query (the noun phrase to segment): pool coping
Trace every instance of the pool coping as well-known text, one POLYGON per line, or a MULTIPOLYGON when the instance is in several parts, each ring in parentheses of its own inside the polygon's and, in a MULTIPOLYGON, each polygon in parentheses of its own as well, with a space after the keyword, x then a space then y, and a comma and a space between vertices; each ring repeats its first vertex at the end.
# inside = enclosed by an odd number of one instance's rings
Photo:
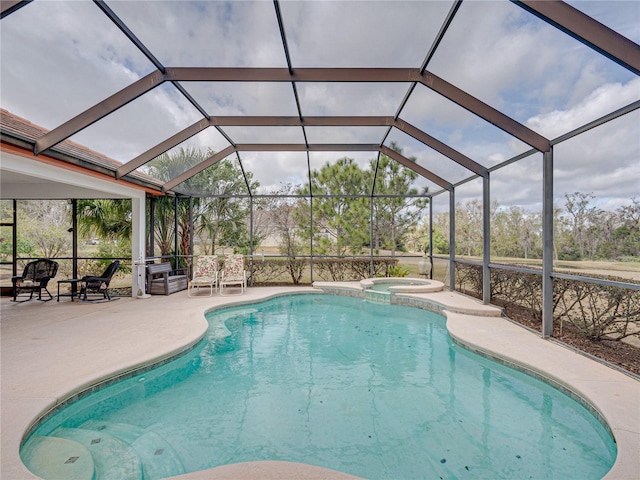
MULTIPOLYGON (((216 308, 250 303, 292 293, 328 293, 357 296, 362 289, 349 282, 317 282, 313 288, 295 287, 251 287, 243 297, 212 297, 188 298, 185 292, 179 292, 168 297, 154 296, 152 301, 133 299, 89 306, 60 302, 57 308, 42 303, 20 306, 2 298, 2 307, 2 463, 0 473, 3 478, 38 478, 25 468, 19 457, 20 440, 31 424, 50 406, 108 378, 161 361, 198 343, 206 330, 205 313, 216 308), (102 342, 94 337, 101 332, 110 336, 109 342, 118 352, 118 360, 113 362, 97 355, 76 367, 74 355, 83 355, 102 342), (155 341, 149 349, 141 348, 139 340, 151 332, 155 341), (137 332, 123 313, 136 318, 143 333, 137 332), (60 329, 72 337, 67 343, 58 336, 60 329), (21 364, 25 358, 34 358, 35 367, 21 364), (54 310, 68 318, 48 318, 54 310), (74 368, 79 369, 78 375, 67 375, 74 368), (77 342, 83 334, 88 345, 77 342), (87 322, 100 327, 87 328, 87 322), (52 357, 58 363, 50 364, 52 357), (56 376, 65 381, 56 382, 56 376)), ((605 419, 617 442, 618 454, 615 464, 605 477, 609 480, 638 478, 640 472, 640 381, 539 336, 501 317, 502 311, 457 293, 445 291, 425 294, 393 294, 394 302, 432 310, 446 315, 448 331, 456 342, 470 349, 515 365, 567 388, 588 404, 605 419)), ((249 462, 180 475, 176 479, 203 479, 219 473, 225 478, 301 478, 356 478, 343 473, 287 462, 249 462)))

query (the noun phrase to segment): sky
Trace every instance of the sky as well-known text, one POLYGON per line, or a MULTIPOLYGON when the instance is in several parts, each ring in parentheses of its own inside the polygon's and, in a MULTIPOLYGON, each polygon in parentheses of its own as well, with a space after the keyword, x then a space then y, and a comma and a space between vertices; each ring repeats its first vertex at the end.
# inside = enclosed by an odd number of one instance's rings
MULTIPOLYGON (((551 140, 628 104, 640 100, 640 78, 508 1, 468 1, 464 2, 426 69, 551 140)), ((154 66, 91 1, 36 1, 3 19, 0 25, 0 101, 2 108, 51 130, 154 70, 154 66)), ((311 1, 283 1, 279 3, 293 67, 420 67, 451 5, 451 1, 311 1)), ((273 1, 192 2, 150 1, 106 1, 108 5, 164 66, 287 67, 273 1)), ((554 147, 556 204, 563 205, 565 193, 593 193, 601 209, 614 210, 640 196, 640 111, 634 112, 554 147)), ((72 140, 124 163, 203 117, 172 84, 164 84, 73 136, 72 140)), ((528 150, 528 146, 420 84, 415 87, 399 117, 489 168, 528 150)), ((302 83, 296 85, 302 115, 395 115, 411 84, 407 83, 378 84, 302 83)), ((291 83, 211 83, 185 82, 181 84, 209 115, 298 115, 291 83)), ((542 198, 542 154, 535 155, 492 173, 491 199, 505 206, 515 205, 539 212, 542 198)), ((306 180, 307 158, 305 153, 240 152, 243 165, 261 185, 258 193, 268 193, 284 183, 300 183, 306 180)), ((640 2, 634 1, 571 1, 571 5, 640 44, 640 2)), ((406 156, 454 184, 470 176, 470 172, 395 128, 385 139, 386 146, 395 141, 406 156)), ((381 143, 387 128, 306 127, 309 143, 381 143)), ((224 132, 236 143, 304 143, 301 128, 224 127, 224 132)), ((229 144, 217 130, 210 127, 181 146, 220 151, 229 144)), ((312 169, 348 155, 364 166, 377 155, 373 152, 310 153, 312 169)), ((456 188, 456 201, 481 199, 482 181, 473 181, 456 188)), ((421 178, 416 185, 437 192, 441 188, 421 178)), ((439 195, 437 205, 448 205, 446 195, 439 195)))

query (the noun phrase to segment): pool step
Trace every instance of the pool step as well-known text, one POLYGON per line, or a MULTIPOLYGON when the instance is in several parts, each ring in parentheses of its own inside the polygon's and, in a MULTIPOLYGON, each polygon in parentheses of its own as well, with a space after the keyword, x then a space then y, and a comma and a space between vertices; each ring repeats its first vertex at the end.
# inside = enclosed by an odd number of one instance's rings
POLYGON ((143 476, 145 480, 165 478, 185 473, 184 467, 178 455, 172 446, 160 435, 152 430, 139 427, 134 425, 91 420, 82 424, 82 428, 100 432, 104 432, 128 444, 137 454, 142 466, 143 476))
POLYGON ((369 289, 364 292, 365 296, 365 300, 376 303, 380 303, 389 304, 390 302, 390 293, 386 292, 381 292, 369 289))
POLYGON ((97 432, 105 432, 112 436, 121 440, 130 445, 134 443, 137 438, 144 434, 146 430, 140 427, 134 425, 122 423, 106 422, 98 420, 89 420, 80 425, 80 428, 97 432))
MULTIPOLYGON (((103 431, 96 431, 79 428, 58 428, 50 436, 71 440, 83 445, 90 453, 93 458, 96 479, 105 480, 120 480, 124 479, 143 480, 141 462, 137 454, 132 447, 125 442, 103 431)), ((51 477, 44 475, 47 479, 51 477)))
POLYGON ((29 440, 23 449, 21 459, 30 471, 42 478, 53 480, 94 480, 94 458, 87 448, 80 443, 64 438, 41 436, 35 436, 29 440))
POLYGON ((144 475, 144 480, 166 478, 185 473, 184 467, 179 457, 171 445, 159 435, 152 431, 148 431, 137 439, 132 445, 138 454, 142 462, 144 475))

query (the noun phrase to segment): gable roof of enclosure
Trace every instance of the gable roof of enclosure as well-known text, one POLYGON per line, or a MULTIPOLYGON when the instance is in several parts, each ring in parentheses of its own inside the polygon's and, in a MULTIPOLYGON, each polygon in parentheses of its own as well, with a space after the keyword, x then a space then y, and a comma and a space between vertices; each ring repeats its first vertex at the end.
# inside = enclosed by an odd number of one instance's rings
MULTIPOLYGON (((242 157, 248 152, 295 152, 308 180, 312 154, 319 152, 371 152, 385 154, 426 179, 426 185, 447 191, 468 178, 485 177, 497 165, 465 153, 448 142, 435 121, 441 112, 429 110, 430 121, 411 113, 420 109, 421 98, 434 94, 456 108, 460 107, 485 122, 483 127, 506 143, 515 143, 519 152, 511 160, 550 149, 555 140, 526 124, 526 113, 521 119, 509 105, 492 106, 493 97, 484 101, 482 88, 474 88, 470 80, 447 79, 441 63, 431 70, 434 58, 464 50, 466 41, 459 30, 474 23, 473 16, 490 8, 509 9, 511 16, 525 14, 536 21, 536 28, 550 28, 575 39, 573 49, 583 44, 610 61, 610 69, 640 76, 640 47, 630 39, 566 3, 556 1, 472 2, 426 2, 396 3, 345 3, 335 12, 326 12, 326 21, 338 21, 336 15, 354 15, 374 9, 380 22, 373 27, 380 37, 390 27, 384 21, 407 21, 405 38, 384 37, 385 47, 378 41, 376 48, 387 48, 402 59, 373 66, 379 56, 367 55, 364 61, 341 65, 341 58, 306 58, 304 45, 324 40, 316 35, 322 28, 304 29, 313 19, 301 20, 312 2, 261 2, 248 4, 248 25, 266 35, 259 41, 278 50, 276 57, 270 49, 264 61, 244 59, 210 60, 206 54, 179 53, 177 57, 168 50, 166 38, 157 35, 159 16, 171 11, 178 17, 190 4, 171 5, 167 2, 156 12, 149 8, 154 2, 126 3, 95 0, 96 10, 112 23, 98 25, 106 31, 116 27, 150 73, 142 74, 144 67, 131 68, 140 77, 60 123, 50 125, 50 130, 34 140, 34 154, 48 153, 67 139, 86 138, 78 135, 110 118, 123 119, 118 112, 156 93, 181 97, 182 108, 192 113, 177 121, 168 118, 173 133, 165 137, 127 158, 120 155, 121 165, 114 169, 115 179, 139 179, 147 163, 161 154, 213 130, 217 144, 203 162, 164 182, 162 192, 180 192, 183 181, 228 157, 238 162, 244 172, 252 171, 242 157), (361 104, 345 115, 340 107, 326 108, 334 85, 342 85, 340 93, 371 89, 371 98, 379 99, 379 108, 361 104), (455 174, 431 161, 412 160, 391 148, 391 141, 412 139, 459 168, 455 174), (228 111, 211 92, 231 91, 235 101, 242 96, 257 104, 274 95, 288 105, 256 105, 250 113, 246 102, 231 116, 228 111), (273 137, 265 141, 260 129, 273 133, 273 137), (181 64, 171 63, 182 54, 188 60, 181 64), (459 17, 463 17, 457 32, 450 33, 459 17), (188 63, 194 59, 201 61, 201 67, 188 63), (320 101, 314 100, 319 90, 320 101)), ((639 108, 639 97, 583 125, 571 125, 557 139, 639 108)), ((37 2, 2 1, 2 22, 12 21, 12 15, 29 17, 30 9, 49 8, 37 2)), ((192 7, 206 9, 213 3, 220 7, 219 15, 234 15, 233 10, 241 7, 223 2, 194 3, 192 7)), ((225 31, 229 50, 238 36, 225 31)), ((482 83, 488 72, 477 70, 477 83, 482 83)), ((98 28, 94 11, 87 22, 98 28)), ((150 119, 139 128, 154 128, 150 119)), ((377 36, 364 33, 363 38, 370 41, 377 36)), ((190 31, 189 24, 177 28, 190 31)), ((283 182, 289 172, 281 171, 283 182)), ((363 191, 375 192, 373 186, 363 191)), ((261 192, 247 191, 250 196, 261 192)))

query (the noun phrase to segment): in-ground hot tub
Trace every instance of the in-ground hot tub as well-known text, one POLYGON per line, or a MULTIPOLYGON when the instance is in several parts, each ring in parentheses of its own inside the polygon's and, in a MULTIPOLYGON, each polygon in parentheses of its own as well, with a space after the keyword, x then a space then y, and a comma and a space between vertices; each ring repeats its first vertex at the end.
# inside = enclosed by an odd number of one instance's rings
POLYGON ((444 290, 444 284, 436 280, 400 277, 381 277, 379 278, 372 278, 361 280, 360 285, 364 291, 371 290, 383 293, 421 293, 438 292, 444 290))

